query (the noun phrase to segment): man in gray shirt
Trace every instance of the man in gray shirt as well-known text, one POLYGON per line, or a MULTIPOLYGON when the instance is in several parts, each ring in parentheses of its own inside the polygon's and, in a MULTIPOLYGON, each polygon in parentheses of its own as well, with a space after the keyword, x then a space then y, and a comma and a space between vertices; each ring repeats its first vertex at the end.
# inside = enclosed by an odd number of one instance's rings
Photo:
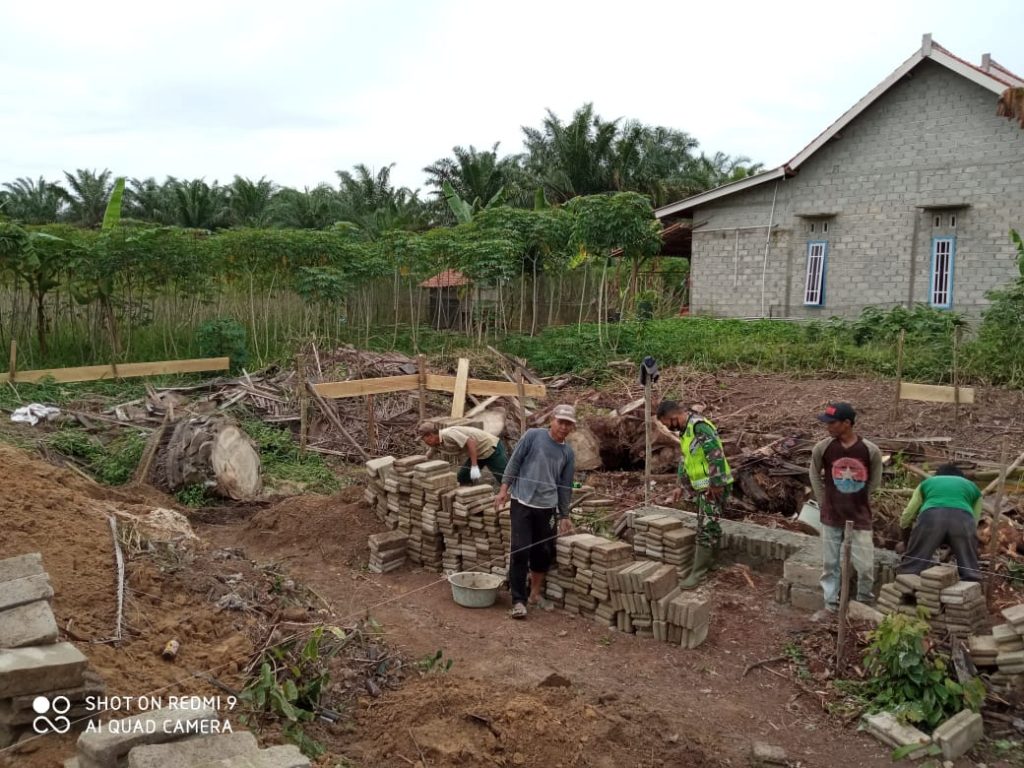
POLYGON ((530 429, 521 437, 506 468, 501 488, 495 499, 496 510, 507 501, 511 491, 511 551, 509 581, 513 601, 512 618, 523 619, 527 614, 527 600, 532 605, 541 605, 543 598, 545 577, 554 560, 555 536, 554 518, 557 512, 559 534, 572 533, 570 510, 575 462, 574 451, 565 441, 577 424, 574 406, 558 405, 553 410, 549 428, 530 429), (527 592, 527 571, 529 571, 529 592, 527 592))

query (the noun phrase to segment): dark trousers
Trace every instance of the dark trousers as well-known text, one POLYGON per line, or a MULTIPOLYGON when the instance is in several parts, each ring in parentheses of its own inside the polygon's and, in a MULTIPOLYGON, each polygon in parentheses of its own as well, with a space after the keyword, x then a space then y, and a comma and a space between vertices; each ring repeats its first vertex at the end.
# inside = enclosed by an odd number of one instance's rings
POLYGON ((529 596, 528 572, 548 572, 554 560, 555 545, 554 508, 540 509, 527 506, 513 499, 511 503, 511 553, 509 575, 509 585, 514 603, 526 602, 529 596))
MULTIPOLYGON (((499 486, 502 484, 504 472, 507 466, 508 459, 505 447, 503 442, 499 442, 493 453, 486 459, 478 459, 478 466, 483 467, 487 467, 491 472, 499 486)), ((471 484, 470 471, 471 464, 468 458, 458 472, 457 478, 460 485, 467 485, 471 484)))
POLYGON ((957 561, 960 579, 966 581, 981 581, 978 559, 977 524, 972 514, 964 510, 952 508, 933 508, 920 513, 911 533, 906 553, 897 569, 899 573, 917 574, 934 565, 934 553, 942 544, 948 544, 957 561))

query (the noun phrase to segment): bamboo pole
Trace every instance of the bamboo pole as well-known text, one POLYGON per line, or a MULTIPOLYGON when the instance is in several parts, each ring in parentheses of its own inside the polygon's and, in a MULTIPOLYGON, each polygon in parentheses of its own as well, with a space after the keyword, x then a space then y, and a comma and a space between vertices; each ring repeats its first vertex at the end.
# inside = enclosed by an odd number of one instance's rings
POLYGON ((418 378, 419 402, 419 416, 420 422, 424 421, 426 417, 425 415, 426 379, 427 374, 426 367, 426 360, 425 355, 421 354, 417 356, 418 378))
POLYGON ((521 368, 517 367, 516 372, 517 398, 517 410, 520 429, 520 438, 524 435, 527 429, 525 401, 525 390, 523 373, 521 368))
POLYGON ((17 366, 17 344, 16 339, 12 338, 11 340, 10 351, 8 375, 9 382, 13 383, 15 381, 17 366))
POLYGON ((849 581, 851 562, 851 549, 854 530, 852 521, 847 521, 845 524, 842 548, 841 571, 841 591, 838 618, 838 630, 836 664, 836 676, 840 674, 842 668, 847 630, 847 618, 849 599, 849 581))
POLYGON ((954 330, 952 345, 952 382, 954 390, 954 429, 958 428, 959 424, 960 402, 959 374, 958 367, 958 350, 960 343, 961 328, 958 325, 954 330))
POLYGON ((989 573, 986 583, 986 598, 991 599, 997 577, 996 570, 996 558, 998 553, 999 539, 999 527, 1002 515, 1002 505, 1005 488, 1005 482, 1008 471, 1007 465, 1009 444, 1008 436, 1004 434, 1001 445, 1001 455, 1000 464, 1002 468, 998 482, 989 541, 988 556, 988 569, 989 573))
POLYGON ((906 330, 902 329, 899 336, 897 348, 896 388, 893 409, 893 419, 898 418, 899 412, 902 377, 904 358, 904 349, 906 330))
POLYGON ((300 427, 300 450, 303 454, 307 451, 308 435, 308 403, 309 395, 307 390, 305 373, 302 355, 298 355, 296 360, 297 383, 299 403, 300 427))
POLYGON ((375 418, 374 395, 369 393, 366 398, 368 425, 368 442, 371 453, 376 454, 377 434, 377 428, 375 418))
POLYGON ((651 422, 652 416, 652 384, 649 377, 645 377, 644 389, 645 435, 645 456, 644 479, 644 500, 645 506, 650 506, 651 476, 652 450, 651 422))

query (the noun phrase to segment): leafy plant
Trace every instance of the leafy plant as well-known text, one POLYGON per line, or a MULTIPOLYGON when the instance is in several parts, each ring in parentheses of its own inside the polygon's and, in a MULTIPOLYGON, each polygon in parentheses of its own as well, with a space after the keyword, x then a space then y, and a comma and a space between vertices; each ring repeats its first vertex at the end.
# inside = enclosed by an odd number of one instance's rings
POLYGON ((232 318, 220 318, 205 322, 198 328, 197 337, 200 353, 203 357, 229 357, 232 369, 237 370, 245 366, 249 358, 246 330, 240 323, 232 318))
POLYGON ((448 672, 454 664, 454 660, 450 658, 445 659, 443 651, 440 649, 433 654, 428 654, 421 659, 416 661, 415 665, 420 672, 424 674, 448 672))
POLYGON ((977 712, 985 695, 984 684, 976 678, 963 686, 950 675, 947 659, 933 650, 925 640, 930 627, 924 619, 899 614, 889 614, 869 636, 870 643, 864 655, 865 668, 873 677, 866 685, 871 711, 889 710, 906 722, 914 723, 928 730, 933 729, 945 719, 967 707, 977 712))
POLYGON ((205 486, 201 484, 194 484, 181 489, 175 494, 176 500, 182 505, 191 508, 200 508, 206 505, 210 499, 210 497, 205 486))
POLYGON ((277 428, 255 419, 249 419, 242 422, 242 429, 258 444, 264 475, 271 483, 275 481, 302 484, 309 492, 331 493, 337 491, 341 485, 337 477, 324 462, 321 455, 312 453, 303 454, 290 431, 277 428))
POLYGON ((81 429, 65 428, 53 433, 46 439, 49 445, 64 455, 80 460, 95 475, 97 480, 108 485, 121 485, 131 480, 145 448, 146 440, 141 434, 134 432, 126 432, 105 445, 81 429))

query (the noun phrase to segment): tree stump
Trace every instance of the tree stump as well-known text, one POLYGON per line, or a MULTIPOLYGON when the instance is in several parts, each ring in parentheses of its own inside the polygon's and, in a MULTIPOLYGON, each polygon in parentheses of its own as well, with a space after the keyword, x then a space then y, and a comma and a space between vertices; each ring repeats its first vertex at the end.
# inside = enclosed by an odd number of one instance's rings
POLYGON ((230 418, 223 415, 211 415, 181 419, 170 429, 157 451, 153 469, 155 484, 168 492, 174 492, 197 485, 201 485, 223 497, 241 501, 254 500, 262 490, 261 465, 257 446, 230 418))

